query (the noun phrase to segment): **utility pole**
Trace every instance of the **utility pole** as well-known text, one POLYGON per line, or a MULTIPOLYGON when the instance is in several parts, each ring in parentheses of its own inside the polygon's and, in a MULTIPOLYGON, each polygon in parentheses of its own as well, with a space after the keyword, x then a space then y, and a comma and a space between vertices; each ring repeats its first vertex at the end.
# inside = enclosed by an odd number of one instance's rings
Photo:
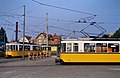
MULTIPOLYGON (((46 31, 47 33, 46 36, 47 34, 46 39, 46 56, 48 56, 48 13, 46 13, 46 31)), ((50 53, 49 54, 50 56, 50 53)))
POLYGON ((75 40, 75 30, 73 30, 74 38, 75 40))
POLYGON ((15 41, 18 42, 18 22, 16 22, 16 32, 15 30, 16 36, 15 41))
POLYGON ((25 48, 24 50, 25 43, 24 45, 25 39, 25 14, 26 8, 24 4, 24 16, 23 14, 24 18, 23 31, 23 50, 22 55, 22 59, 24 59, 24 54, 25 48))
POLYGON ((4 51, 6 51, 6 46, 5 48, 6 44, 6 39, 5 28, 4 30, 4 51))

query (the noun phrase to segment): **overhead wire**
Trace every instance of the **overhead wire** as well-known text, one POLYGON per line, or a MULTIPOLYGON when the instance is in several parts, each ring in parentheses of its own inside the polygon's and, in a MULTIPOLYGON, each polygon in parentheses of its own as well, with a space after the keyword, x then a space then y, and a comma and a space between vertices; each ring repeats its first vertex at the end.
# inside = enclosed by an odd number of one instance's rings
MULTIPOLYGON (((55 20, 55 21, 74 22, 74 23, 85 23, 85 22, 79 22, 79 21, 59 20, 59 19, 49 19, 49 20, 55 20)), ((22 17, 23 15, 19 15, 19 14, 12 14, 12 13, 10 13, 7 15, 7 14, 3 14, 4 16, 10 16, 14 18, 14 16, 21 16, 22 17), (13 16, 13 15, 15 15, 13 16)), ((31 18, 41 18, 41 19, 46 19, 46 18, 36 17, 36 16, 26 16, 26 17, 31 17, 31 18)), ((69 9, 66 9, 61 7, 56 7, 56 8, 61 8, 61 9, 69 10, 69 9)), ((59 27, 55 27, 62 30, 67 30, 68 31, 67 29, 59 28, 59 27)), ((74 10, 70 10, 70 11, 74 11, 74 10)), ((54 7, 54 6, 51 6, 51 7, 54 7)), ((89 23, 89 22, 86 22, 86 23, 89 23)), ((106 24, 106 23, 103 23, 103 24, 106 24)), ((119 24, 119 23, 116 23, 116 24, 119 24)), ((93 18, 91 18, 92 20, 93 18)), ((69 30, 70 32, 71 30, 69 30)), ((87 18, 89 18, 87 17, 87 18)), ((34 0, 35 1, 35 0, 34 0)), ((75 11, 76 12, 76 11, 75 11)), ((4 12, 3 13, 4 13, 4 12)))
MULTIPOLYGON (((75 35, 76 32, 79 33, 83 34, 79 31, 73 30, 71 30, 67 29, 54 26, 50 26, 52 25, 48 26, 53 28, 52 29, 48 29, 54 31, 53 27, 54 28, 59 29, 60 30, 69 32, 70 33, 66 33, 66 36, 64 31, 64 37, 67 38, 68 36, 72 38, 76 38, 75 35)), ((63 35, 63 34, 62 33, 62 35, 63 35)))
MULTIPOLYGON (((86 22, 83 20, 89 19, 87 20, 94 19, 94 16, 90 16, 92 17, 80 18, 80 20, 75 21, 77 20, 69 20, 61 19, 49 18, 49 20, 56 21, 61 22, 59 21, 65 22, 78 23, 89 23, 91 22, 86 22), (80 21, 81 20, 83 21, 80 21)), ((7 12, 3 13, 5 12, 0 12, 0 16, 6 16, 14 18, 15 17, 22 22, 24 22, 19 18, 21 17, 24 15, 12 13, 5 13, 7 12), (20 16, 20 17, 16 17, 16 16, 20 16)), ((47 18, 36 16, 25 15, 27 16, 25 17, 36 18, 41 19, 45 19, 47 18)), ((100 24, 120 24, 120 23, 114 22, 116 23, 112 22, 103 22, 101 23, 100 21, 100 24)))
POLYGON ((47 6, 60 9, 66 10, 74 12, 81 13, 85 14, 92 15, 96 16, 96 14, 89 13, 87 12, 79 11, 71 9, 66 8, 53 5, 46 4, 39 2, 35 0, 31 0, 41 5, 47 6))
POLYGON ((18 6, 20 7, 13 8, 6 12, 11 12, 19 10, 23 8, 23 6, 18 6))
MULTIPOLYGON (((12 26, 16 25, 14 24, 10 21, 4 18, 1 18, 11 24, 11 26, 12 26)), ((5 14, 4 15, 8 16, 7 15, 7 13, 0 9, 1 12, 5 14)), ((12 17, 13 17, 13 16, 12 15, 12 17)))
POLYGON ((51 25, 48 27, 53 27, 59 29, 67 31, 72 31, 70 30, 58 27, 56 27, 51 25))

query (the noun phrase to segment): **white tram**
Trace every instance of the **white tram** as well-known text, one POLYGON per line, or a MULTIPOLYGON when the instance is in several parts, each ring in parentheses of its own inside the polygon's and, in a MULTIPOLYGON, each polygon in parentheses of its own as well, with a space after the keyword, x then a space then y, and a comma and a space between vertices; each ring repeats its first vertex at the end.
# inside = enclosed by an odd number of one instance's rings
POLYGON ((107 38, 82 38, 78 39, 65 39, 61 41, 61 52, 57 54, 61 54, 60 55, 59 59, 56 60, 56 62, 62 62, 60 63, 69 62, 113 62, 111 63, 116 62, 120 62, 120 39, 111 38, 113 39, 107 38))

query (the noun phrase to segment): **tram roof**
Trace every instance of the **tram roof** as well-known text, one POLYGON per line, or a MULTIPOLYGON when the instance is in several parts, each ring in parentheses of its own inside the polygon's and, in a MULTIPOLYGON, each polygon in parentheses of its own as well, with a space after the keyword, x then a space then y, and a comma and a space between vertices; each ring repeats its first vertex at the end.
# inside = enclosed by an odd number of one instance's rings
POLYGON ((120 41, 120 38, 79 38, 77 39, 62 39, 62 41, 120 41))
MULTIPOLYGON (((23 45, 23 43, 15 42, 12 42, 8 43, 5 44, 9 45, 23 45)), ((39 45, 39 44, 27 43, 24 44, 27 45, 39 45)))

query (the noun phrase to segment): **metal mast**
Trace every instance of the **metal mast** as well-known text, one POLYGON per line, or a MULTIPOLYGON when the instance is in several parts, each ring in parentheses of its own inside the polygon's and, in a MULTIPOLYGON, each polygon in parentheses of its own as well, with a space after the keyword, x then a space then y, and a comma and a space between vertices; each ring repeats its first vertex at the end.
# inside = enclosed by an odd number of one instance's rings
POLYGON ((24 4, 24 16, 23 14, 24 18, 24 22, 23 26, 24 24, 23 29, 23 50, 22 55, 22 59, 24 59, 24 50, 25 52, 24 48, 25 44, 24 45, 25 39, 25 14, 26 8, 24 4))
POLYGON ((46 13, 46 31, 47 33, 46 36, 47 34, 46 39, 46 56, 48 56, 48 13, 46 13))

